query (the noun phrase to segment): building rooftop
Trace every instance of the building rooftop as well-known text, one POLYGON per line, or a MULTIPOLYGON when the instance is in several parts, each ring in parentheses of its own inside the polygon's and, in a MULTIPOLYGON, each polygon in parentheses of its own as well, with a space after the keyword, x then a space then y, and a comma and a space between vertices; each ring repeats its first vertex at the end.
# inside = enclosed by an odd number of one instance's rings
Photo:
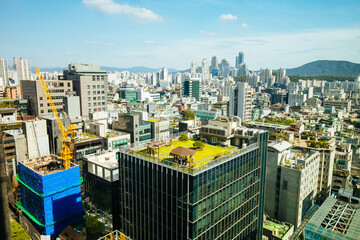
POLYGON ((285 150, 290 149, 292 146, 293 145, 286 141, 276 141, 271 143, 270 144, 269 142, 268 147, 272 147, 273 148, 279 152, 281 152, 285 150))
POLYGON ((130 134, 128 133, 114 130, 110 130, 110 129, 106 131, 106 138, 110 138, 115 137, 129 135, 130 137, 130 134))
POLYGON ((110 151, 105 151, 107 152, 102 152, 89 155, 83 158, 87 159, 88 162, 91 162, 96 163, 96 164, 108 169, 113 169, 118 167, 118 161, 116 158, 116 152, 110 151))
MULTIPOLYGON (((58 159, 59 158, 55 155, 46 155, 48 156, 43 156, 38 158, 30 159, 25 160, 22 162, 24 166, 43 176, 66 170, 63 167, 62 161, 58 159)), ((70 168, 78 166, 72 163, 71 162, 70 168)))
POLYGON ((293 225, 289 223, 282 223, 282 224, 274 222, 269 219, 265 219, 263 223, 263 227, 273 232, 273 235, 278 238, 282 239, 291 228, 293 225))
MULTIPOLYGON (((120 151, 129 154, 140 157, 145 160, 151 161, 168 166, 177 170, 183 171, 191 174, 200 172, 209 167, 211 167, 233 158, 258 147, 258 143, 256 142, 247 146, 248 147, 242 149, 233 146, 227 147, 217 146, 204 143, 204 147, 197 149, 193 148, 194 141, 190 140, 184 141, 178 140, 181 133, 167 139, 161 139, 160 143, 155 146, 151 145, 154 140, 144 141, 131 146, 130 148, 121 148, 120 151), (169 153, 174 149, 180 147, 187 148, 196 150, 195 154, 190 157, 181 159, 169 153)), ((259 133, 263 131, 260 130, 259 133)))
POLYGON ((286 125, 276 124, 270 123, 258 122, 253 121, 245 123, 251 125, 256 126, 267 127, 269 128, 280 129, 284 130, 288 128, 290 126, 286 125))

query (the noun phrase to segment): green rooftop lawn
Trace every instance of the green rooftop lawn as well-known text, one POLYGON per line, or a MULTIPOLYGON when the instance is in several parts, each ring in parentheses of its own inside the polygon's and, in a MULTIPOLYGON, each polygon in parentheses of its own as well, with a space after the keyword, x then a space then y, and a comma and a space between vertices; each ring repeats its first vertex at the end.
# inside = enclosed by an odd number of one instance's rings
POLYGON ((289 230, 289 226, 285 225, 278 224, 274 222, 267 220, 265 220, 263 224, 263 227, 267 229, 272 231, 277 229, 278 231, 278 235, 277 233, 276 237, 280 238, 284 237, 288 230, 289 230))
MULTIPOLYGON (((224 156, 224 155, 228 154, 233 150, 237 149, 238 148, 232 146, 228 147, 215 146, 213 145, 205 144, 205 147, 202 149, 194 149, 196 152, 194 156, 193 163, 194 163, 193 167, 196 167, 206 163, 212 160, 216 157, 224 156)), ((175 158, 169 153, 174 149, 180 147, 184 147, 193 149, 193 144, 195 141, 190 140, 186 141, 175 140, 177 141, 175 141, 170 142, 172 146, 164 146, 160 148, 160 158, 172 161, 175 158)), ((156 152, 157 154, 157 149, 156 152)))

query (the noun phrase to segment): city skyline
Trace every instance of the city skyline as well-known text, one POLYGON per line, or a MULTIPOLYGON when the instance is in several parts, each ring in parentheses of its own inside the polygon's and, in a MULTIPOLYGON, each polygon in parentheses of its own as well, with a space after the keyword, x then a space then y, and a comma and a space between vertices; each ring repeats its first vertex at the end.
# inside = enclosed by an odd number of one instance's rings
POLYGON ((326 1, 314 1, 305 3, 298 1, 290 3, 279 1, 266 2, 230 1, 222 2, 214 0, 181 1, 150 1, 86 0, 53 2, 49 3, 18 0, 2 3, 1 26, 4 30, 0 35, 2 57, 9 61, 15 56, 30 59, 33 66, 46 67, 66 66, 71 62, 97 64, 104 66, 123 67, 145 66, 153 68, 166 67, 180 69, 188 69, 193 58, 199 63, 204 58, 210 59, 215 54, 220 60, 226 58, 231 66, 235 66, 235 56, 240 51, 244 52, 249 69, 258 69, 266 67, 274 69, 296 67, 315 60, 345 60, 358 63, 360 50, 358 42, 360 37, 360 21, 357 17, 360 11, 360 3, 356 1, 326 1))

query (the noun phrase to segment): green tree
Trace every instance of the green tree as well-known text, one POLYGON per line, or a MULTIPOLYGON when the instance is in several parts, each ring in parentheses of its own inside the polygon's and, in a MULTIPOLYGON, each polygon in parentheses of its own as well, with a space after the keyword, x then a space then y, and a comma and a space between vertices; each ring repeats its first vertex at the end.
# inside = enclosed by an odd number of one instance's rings
POLYGON ((195 118, 195 113, 193 111, 189 110, 185 110, 183 113, 183 117, 188 120, 191 120, 195 118))
POLYGON ((201 141, 196 141, 193 143, 193 147, 197 149, 200 149, 204 147, 206 145, 201 141))
POLYGON ((86 230, 93 234, 99 233, 103 232, 105 228, 105 224, 99 221, 97 217, 91 216, 87 214, 85 216, 86 226, 86 230))
POLYGON ((183 134, 179 137, 180 142, 181 141, 188 141, 189 139, 189 138, 185 133, 183 134))

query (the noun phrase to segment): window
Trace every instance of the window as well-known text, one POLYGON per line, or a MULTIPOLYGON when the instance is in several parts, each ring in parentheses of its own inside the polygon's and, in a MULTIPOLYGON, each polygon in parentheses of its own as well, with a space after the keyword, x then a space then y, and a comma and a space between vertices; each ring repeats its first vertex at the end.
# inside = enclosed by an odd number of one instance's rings
POLYGON ((103 94, 104 94, 104 91, 100 92, 103 94))
POLYGON ((97 103, 95 102, 94 101, 93 106, 97 106, 97 103))
POLYGON ((42 113, 44 113, 44 110, 39 111, 42 113))
POLYGON ((68 84, 67 82, 67 86, 70 87, 71 87, 70 81, 68 84))
POLYGON ((90 85, 87 85, 87 89, 90 89, 90 85))
POLYGON ((96 89, 96 85, 91 86, 94 88, 92 89, 96 89))
POLYGON ((40 107, 43 107, 43 103, 42 104, 41 102, 40 107))
POLYGON ((91 107, 91 103, 88 103, 88 106, 91 107))
POLYGON ((100 91, 97 91, 97 94, 100 94, 100 91))
POLYGON ((98 95, 97 100, 100 100, 100 96, 99 97, 98 95))
POLYGON ((93 97, 93 100, 96 100, 96 97, 93 97))
POLYGON ((92 100, 90 99, 92 98, 88 97, 88 101, 92 100))
POLYGON ((101 88, 104 89, 104 85, 101 85, 101 88))
POLYGON ((97 89, 100 89, 100 85, 97 85, 97 89))
POLYGON ((96 91, 93 91, 93 94, 96 94, 96 91))
POLYGON ((88 95, 92 94, 90 93, 92 92, 88 91, 88 95))
POLYGON ((43 97, 40 97, 40 100, 43 100, 43 97))

